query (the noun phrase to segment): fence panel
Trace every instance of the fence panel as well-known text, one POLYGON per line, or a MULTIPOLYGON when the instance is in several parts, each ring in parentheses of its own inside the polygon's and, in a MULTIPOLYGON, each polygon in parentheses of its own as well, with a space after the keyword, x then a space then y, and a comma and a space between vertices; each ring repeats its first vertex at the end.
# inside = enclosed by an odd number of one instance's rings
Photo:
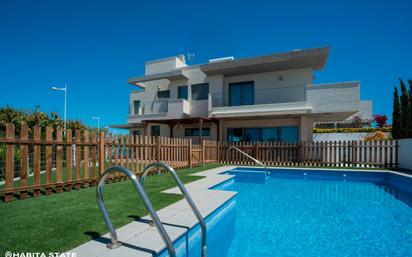
MULTIPOLYGON (((0 138, 0 144, 4 149, 5 154, 4 161, 0 160, 1 169, 4 173, 0 185, 0 194, 6 202, 16 198, 24 199, 31 195, 36 196, 53 194, 96 185, 99 176, 108 166, 117 165, 126 167, 139 175, 147 165, 157 161, 165 162, 175 168, 193 167, 215 162, 240 165, 255 165, 254 161, 234 149, 228 150, 234 146, 267 165, 274 166, 304 166, 378 168, 399 168, 399 145, 397 140, 379 141, 297 142, 293 143, 283 142, 219 142, 201 139, 200 144, 193 144, 191 139, 142 136, 106 135, 103 131, 97 136, 94 132, 75 130, 54 129, 50 127, 42 128, 38 126, 29 129, 26 125, 19 126, 16 133, 16 127, 12 124, 6 124, 5 138, 0 138)), ((109 176, 109 182, 121 181, 126 178, 119 173, 109 176)))
POLYGON ((399 168, 399 156, 398 152, 399 145, 397 140, 390 140, 388 141, 339 141, 317 142, 299 142, 295 143, 281 142, 253 142, 249 143, 239 142, 219 142, 219 162, 227 164, 247 165, 254 164, 254 161, 237 151, 230 147, 235 147, 240 150, 257 159, 266 165, 271 166, 315 166, 324 167, 328 166, 347 167, 374 168, 399 168))

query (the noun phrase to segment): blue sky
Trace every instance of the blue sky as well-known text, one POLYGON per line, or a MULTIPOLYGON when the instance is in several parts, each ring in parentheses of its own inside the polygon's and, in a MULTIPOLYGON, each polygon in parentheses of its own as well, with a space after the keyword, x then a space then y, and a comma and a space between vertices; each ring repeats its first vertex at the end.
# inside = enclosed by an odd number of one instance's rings
POLYGON ((302 48, 330 46, 330 56, 324 69, 316 75, 315 83, 361 80, 361 98, 374 100, 374 113, 391 115, 392 109, 392 92, 399 76, 405 79, 412 78, 412 1, 223 1, 139 1, 7 0, 1 0, 0 5, 0 106, 9 105, 17 108, 32 109, 38 104, 45 112, 56 111, 63 115, 63 94, 48 89, 53 85, 61 86, 68 82, 68 117, 80 119, 91 125, 96 125, 91 116, 101 116, 101 126, 125 123, 128 111, 128 94, 135 88, 127 83, 127 78, 144 74, 144 61, 190 52, 195 54, 194 63, 203 63, 210 59, 224 56, 247 57, 302 48))

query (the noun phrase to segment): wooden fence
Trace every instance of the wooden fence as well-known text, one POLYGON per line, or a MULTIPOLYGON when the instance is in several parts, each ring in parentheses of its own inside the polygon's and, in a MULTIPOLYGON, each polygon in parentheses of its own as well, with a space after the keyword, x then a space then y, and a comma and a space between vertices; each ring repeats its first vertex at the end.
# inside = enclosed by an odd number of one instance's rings
MULTIPOLYGON (((10 201, 15 198, 24 199, 30 195, 34 196, 47 195, 95 185, 101 173, 109 166, 116 165, 127 167, 138 175, 149 164, 160 161, 165 162, 175 168, 182 168, 202 165, 206 163, 217 162, 217 142, 203 140, 201 145, 192 144, 192 139, 141 136, 131 137, 123 135, 110 135, 106 136, 103 132, 98 135, 86 131, 75 130, 77 131, 58 129, 54 131, 50 126, 42 129, 38 126, 29 129, 26 125, 21 125, 19 135, 15 136, 15 125, 6 123, 6 133, 4 138, 0 138, 0 150, 4 148, 4 156, 0 158, 0 194, 4 201, 10 201)), ((109 181, 115 182, 126 178, 119 173, 110 177, 109 181)))
MULTIPOLYGON (((242 165, 255 164, 252 160, 235 150, 227 151, 231 145, 238 148, 266 164, 274 166, 321 166, 394 168, 398 168, 398 141, 375 141, 369 142, 361 141, 315 142, 310 143, 302 142, 292 144, 279 142, 230 143, 202 140, 200 145, 192 144, 191 139, 142 136, 131 137, 123 135, 105 135, 102 131, 99 135, 85 131, 75 131, 59 129, 53 130, 50 126, 43 129, 37 126, 32 128, 22 125, 19 129, 19 135, 15 135, 16 130, 14 124, 6 124, 5 137, 0 138, 0 195, 6 201, 11 201, 16 197, 20 199, 26 198, 30 195, 37 196, 63 192, 90 186, 95 186, 100 174, 108 167, 114 165, 120 165, 128 168, 138 175, 148 165, 154 162, 165 162, 175 168, 191 167, 216 162, 242 165)), ((113 182, 122 180, 126 178, 119 173, 108 178, 113 182)))
POLYGON ((255 164, 252 160, 239 152, 233 149, 228 152, 229 146, 234 146, 261 161, 266 165, 278 166, 326 166, 375 168, 399 168, 399 147, 397 139, 389 141, 346 141, 312 142, 287 143, 279 142, 259 142, 247 143, 243 142, 233 143, 223 142, 219 143, 219 151, 224 154, 219 154, 219 160, 221 163, 234 164, 255 164))

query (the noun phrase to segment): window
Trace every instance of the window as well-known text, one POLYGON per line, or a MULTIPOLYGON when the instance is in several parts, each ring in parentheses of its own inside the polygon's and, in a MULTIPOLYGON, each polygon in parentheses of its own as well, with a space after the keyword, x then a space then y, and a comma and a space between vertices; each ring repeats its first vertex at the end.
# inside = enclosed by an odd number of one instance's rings
POLYGON ((188 97, 188 86, 179 86, 178 89, 178 98, 181 99, 186 99, 187 101, 188 97))
POLYGON ((209 88, 209 84, 207 83, 203 83, 201 84, 195 84, 191 86, 192 97, 190 98, 193 100, 201 100, 208 99, 209 88))
POLYGON ((247 81, 249 82, 230 83, 229 86, 229 106, 254 105, 254 81, 247 81))
POLYGON ((166 90, 162 91, 158 91, 158 98, 169 98, 170 96, 170 90, 166 90))
POLYGON ((261 141, 261 135, 260 137, 261 131, 261 129, 259 128, 245 128, 244 131, 244 137, 243 141, 261 141))
MULTIPOLYGON (((200 136, 200 129, 198 128, 185 128, 185 136, 200 136)), ((202 136, 209 137, 210 135, 210 128, 202 128, 202 136)))
POLYGON ((160 126, 158 125, 155 125, 151 126, 151 136, 160 136, 160 126))
POLYGON ((133 103, 133 114, 136 115, 140 114, 140 102, 141 104, 140 100, 134 100, 133 103))
POLYGON ((262 128, 261 142, 262 141, 278 141, 278 135, 279 129, 277 128, 262 128))
POLYGON ((298 141, 298 127, 296 126, 293 126, 289 127, 282 127, 280 128, 281 132, 281 141, 283 142, 294 143, 298 141))
POLYGON ((242 141, 243 129, 241 128, 228 128, 227 131, 227 137, 229 142, 238 142, 242 141))
POLYGON ((227 140, 230 142, 237 142, 244 141, 248 142, 259 141, 279 141, 291 143, 295 143, 299 140, 298 132, 299 130, 297 126, 291 126, 287 127, 283 127, 261 128, 227 128, 227 140))

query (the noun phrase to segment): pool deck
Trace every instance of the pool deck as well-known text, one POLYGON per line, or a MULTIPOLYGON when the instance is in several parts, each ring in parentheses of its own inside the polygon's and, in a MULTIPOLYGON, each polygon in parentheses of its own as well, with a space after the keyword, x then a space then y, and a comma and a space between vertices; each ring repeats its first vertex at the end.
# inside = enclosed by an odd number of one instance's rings
MULTIPOLYGON (((111 241, 109 233, 104 234, 102 237, 92 240, 68 251, 69 252, 75 252, 77 257, 92 257, 96 256, 109 257, 126 257, 130 256, 137 257, 152 257, 154 254, 159 253, 166 247, 155 227, 150 226, 147 221, 151 219, 148 215, 139 220, 135 221, 116 229, 118 240, 124 244, 120 247, 115 249, 107 249, 106 244, 111 241)), ((197 176, 204 176, 206 177, 184 185, 189 192, 203 217, 206 217, 236 195, 236 192, 223 191, 219 190, 209 190, 209 188, 219 184, 233 177, 232 175, 219 174, 238 166, 224 166, 193 174, 197 176)), ((172 241, 175 241, 191 228, 195 226, 198 222, 185 199, 183 199, 156 212, 157 213, 172 241)), ((181 194, 179 189, 176 187, 163 191, 164 193, 181 194)))

